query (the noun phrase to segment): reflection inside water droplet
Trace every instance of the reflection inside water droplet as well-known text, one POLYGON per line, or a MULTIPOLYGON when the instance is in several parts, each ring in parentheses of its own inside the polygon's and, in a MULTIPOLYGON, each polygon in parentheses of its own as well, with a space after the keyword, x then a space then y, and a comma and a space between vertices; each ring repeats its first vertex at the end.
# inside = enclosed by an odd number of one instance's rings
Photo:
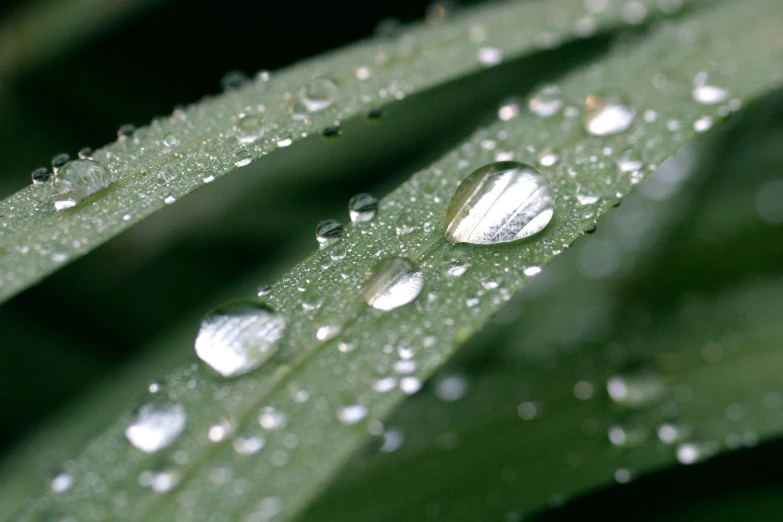
POLYGON ((378 310, 389 311, 405 305, 416 299, 422 291, 424 284, 424 277, 422 272, 416 270, 412 262, 404 258, 397 257, 384 260, 375 267, 370 278, 365 287, 363 295, 365 302, 370 306, 378 310))
POLYGON ((102 164, 93 160, 84 160, 80 159, 68 162, 60 168, 51 185, 51 192, 53 197, 55 209, 59 211, 73 207, 83 200, 108 187, 115 179, 111 172, 102 164))
POLYGON ((460 184, 450 202, 446 216, 446 235, 455 243, 493 244, 525 238, 542 231, 552 218, 554 210, 554 199, 551 188, 539 171, 526 164, 514 162, 497 162, 482 167, 471 174, 460 184))
POLYGON ((219 307, 203 320, 195 342, 195 348, 197 356, 224 377, 232 377, 246 373, 259 367, 271 357, 278 349, 277 342, 283 335, 286 325, 285 319, 268 307, 251 301, 240 301, 219 307))

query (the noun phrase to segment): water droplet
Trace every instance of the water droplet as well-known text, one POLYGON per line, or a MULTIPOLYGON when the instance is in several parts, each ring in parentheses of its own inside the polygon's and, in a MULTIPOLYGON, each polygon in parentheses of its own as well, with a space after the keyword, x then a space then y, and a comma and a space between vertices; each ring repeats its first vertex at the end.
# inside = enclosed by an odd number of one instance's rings
POLYGON ((705 132, 710 129, 713 125, 713 119, 709 116, 703 116, 694 122, 693 128, 696 132, 701 133, 705 132))
POLYGON ((316 329, 316 338, 320 341, 326 341, 331 339, 338 335, 342 330, 342 326, 337 318, 327 318, 327 319, 320 321, 316 329))
POLYGON ((600 200, 599 196, 590 194, 586 194, 579 191, 576 195, 577 200, 580 205, 590 205, 594 204, 600 200))
POLYGON ((618 468, 614 474, 615 479, 618 484, 625 484, 629 482, 632 478, 631 474, 629 470, 625 468, 618 468))
POLYGON ((333 124, 335 125, 330 125, 324 128, 321 134, 325 138, 329 140, 333 140, 339 137, 342 133, 342 127, 338 124, 333 124))
POLYGON ((239 142, 245 144, 252 143, 263 137, 265 130, 263 122, 260 118, 252 115, 243 115, 236 124, 235 134, 239 142))
POLYGON ((244 374, 259 367, 271 357, 278 349, 277 342, 284 334, 286 323, 285 319, 268 307, 251 301, 240 301, 221 306, 203 319, 195 343, 195 350, 198 357, 224 377, 232 377, 244 374))
POLYGON ((557 114, 563 108, 562 94, 560 88, 555 85, 544 85, 528 99, 528 107, 531 113, 543 118, 548 118, 557 114))
POLYGON ((51 172, 45 167, 39 167, 32 171, 31 176, 33 184, 43 184, 49 182, 51 178, 51 172))
POLYGON ((399 387, 402 392, 408 395, 416 394, 422 387, 422 382, 418 377, 412 376, 407 376, 401 378, 399 382, 399 387))
POLYGON ((291 145, 293 141, 291 134, 287 132, 282 132, 276 139, 276 144, 279 148, 283 148, 287 147, 291 145))
POLYGON ((717 445, 713 443, 702 443, 704 444, 689 442, 691 443, 684 443, 678 447, 676 453, 677 459, 681 464, 688 465, 702 461, 713 455, 717 452, 717 445))
POLYGON ((554 210, 554 199, 549 184, 537 170, 525 164, 514 162, 495 162, 480 168, 472 173, 460 184, 452 198, 446 214, 446 234, 454 243, 493 244, 525 238, 542 231, 552 218, 554 210))
POLYGON ((516 117, 520 114, 521 110, 522 101, 518 98, 510 98, 502 103, 498 110, 498 118, 503 121, 508 121, 516 117))
POLYGON ((381 107, 377 107, 372 109, 367 113, 367 119, 373 121, 377 121, 381 119, 384 115, 384 111, 381 107))
POLYGON ((258 453, 265 446, 266 442, 264 438, 260 436, 237 436, 232 442, 232 446, 235 452, 241 455, 250 455, 258 453))
POLYGON ((415 230, 415 221, 412 215, 406 213, 400 215, 395 221, 395 230, 398 235, 403 235, 411 233, 415 230))
POLYGON ((344 406, 339 409, 336 414, 339 421, 344 424, 349 425, 355 424, 365 418, 368 412, 367 408, 363 405, 359 404, 354 404, 352 405, 344 406))
POLYGON ((51 188, 55 209, 59 211, 72 207, 81 201, 104 189, 115 180, 111 172, 103 165, 93 160, 80 160, 69 161, 62 167, 52 181, 51 188))
POLYGON ((352 197, 349 202, 349 212, 351 221, 355 223, 362 222, 366 222, 372 220, 376 215, 378 208, 378 200, 370 194, 365 193, 361 193, 352 197))
POLYGON ((87 159, 91 157, 93 153, 93 152, 92 148, 88 147, 84 147, 78 151, 78 157, 81 159, 87 159))
POLYGON ((136 129, 134 125, 129 123, 121 125, 118 129, 117 134, 119 142, 124 142, 132 137, 136 129))
POLYGON ((56 175, 63 166, 68 163, 71 159, 69 154, 65 153, 59 153, 52 157, 51 164, 53 173, 56 175))
POLYGON ((588 225, 584 230, 584 233, 589 234, 594 234, 597 230, 597 222, 594 221, 588 225))
POLYGON ((724 87, 725 81, 721 74, 715 71, 700 71, 694 78, 693 83, 694 87, 692 92, 692 96, 695 101, 704 104, 717 104, 727 99, 729 95, 728 90, 724 87))
POLYGON ((660 441, 665 444, 674 444, 685 440, 690 437, 691 433, 690 429, 686 426, 668 423, 666 423, 659 426, 657 430, 657 434, 660 441))
POLYGON ((287 423, 287 417, 284 413, 279 411, 272 407, 267 406, 260 408, 258 420, 260 426, 264 429, 269 430, 275 430, 283 428, 287 423))
POLYGON ((541 166, 548 167, 553 166, 559 159, 559 154, 555 151, 551 149, 548 149, 541 152, 538 157, 538 162, 541 166))
POLYGON ((466 377, 459 375, 453 375, 439 380, 436 382, 435 389, 435 394, 437 398, 445 402, 453 402, 463 397, 467 391, 468 386, 466 377))
POLYGON ((232 91, 240 88, 249 82, 249 78, 242 71, 236 70, 232 70, 223 75, 220 81, 221 86, 224 91, 232 91))
POLYGON ((272 289, 271 285, 267 284, 261 284, 257 289, 257 297, 261 297, 269 293, 272 289))
POLYGON ((329 254, 332 260, 337 261, 344 259, 347 254, 347 250, 344 245, 339 242, 332 246, 329 250, 329 254))
POLYGON ((478 50, 477 57, 480 64, 484 66, 489 67, 497 65, 502 62, 503 58, 503 52, 501 49, 490 47, 483 47, 478 50))
POLYGON ((57 494, 62 493, 68 490, 73 486, 74 482, 74 477, 69 473, 65 471, 61 471, 52 478, 50 482, 50 488, 53 493, 57 494))
POLYGON ((163 143, 165 147, 171 148, 176 147, 180 144, 179 139, 175 136, 170 134, 166 136, 165 136, 163 140, 163 143))
POLYGON ((331 245, 341 239, 344 234, 344 229, 341 223, 335 220, 324 220, 319 223, 316 228, 316 238, 320 245, 323 247, 331 245))
POLYGON ((370 306, 378 310, 389 311, 405 305, 416 299, 422 291, 424 284, 424 277, 422 272, 416 270, 412 262, 404 258, 397 257, 384 260, 375 267, 370 278, 365 287, 363 294, 365 302, 370 306))
POLYGON ((125 435, 129 442, 138 449, 147 453, 154 453, 173 444, 185 428, 187 416, 184 407, 179 404, 150 404, 144 405, 139 409, 130 425, 125 430, 125 435))
POLYGON ((584 125, 587 132, 592 135, 599 136, 604 136, 616 134, 623 132, 629 128, 635 117, 635 109, 630 106, 625 96, 617 92, 609 92, 602 94, 591 95, 586 98, 585 103, 584 125))
POLYGON ((532 266, 524 269, 523 273, 527 276, 530 277, 536 276, 541 273, 542 269, 541 267, 537 266, 532 266))
POLYGON ((245 148, 241 148, 234 152, 234 163, 236 167, 241 167, 249 165, 252 161, 253 157, 251 151, 245 148))
POLYGON ((617 160, 617 166, 621 172, 631 172, 639 170, 643 165, 643 163, 640 154, 634 149, 630 149, 621 154, 621 155, 617 160))
POLYGON ((147 388, 149 393, 152 394, 156 394, 160 392, 163 388, 165 383, 161 380, 155 380, 151 382, 150 382, 147 388))
POLYGON ((171 194, 169 194, 164 197, 164 203, 168 205, 169 204, 173 204, 175 201, 176 203, 176 197, 171 194))
POLYGON ((404 435, 402 431, 398 430, 388 430, 383 433, 383 442, 379 450, 380 451, 386 453, 393 452, 400 448, 404 442, 404 435))
POLYGON ((141 486, 149 488, 158 493, 164 493, 169 491, 178 485, 181 479, 181 472, 174 468, 168 468, 158 471, 153 471, 147 470, 140 473, 138 480, 141 486))
POLYGON ((620 405, 633 408, 637 408, 645 406, 656 401, 662 397, 664 390, 664 385, 660 378, 655 372, 643 370, 627 374, 612 376, 607 381, 606 385, 607 391, 611 399, 620 405))
POLYGON ((301 102, 309 112, 316 112, 325 109, 335 103, 338 97, 338 91, 337 87, 333 81, 327 78, 321 77, 317 77, 310 80, 306 86, 302 90, 299 97, 301 102))
POLYGON ((518 406, 517 411, 519 417, 524 420, 531 420, 536 418, 541 414, 541 410, 540 405, 536 403, 531 401, 527 401, 522 403, 518 406))
POLYGON ((631 419, 624 422, 611 425, 607 432, 607 437, 612 444, 619 447, 633 447, 641 445, 647 439, 648 431, 645 426, 633 419, 631 419))

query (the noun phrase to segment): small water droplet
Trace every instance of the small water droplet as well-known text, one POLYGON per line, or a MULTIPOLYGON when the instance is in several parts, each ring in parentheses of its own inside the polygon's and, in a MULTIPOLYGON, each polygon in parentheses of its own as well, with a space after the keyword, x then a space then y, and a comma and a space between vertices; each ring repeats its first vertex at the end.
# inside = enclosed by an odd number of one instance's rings
POLYGON ((580 205, 590 205, 594 204, 600 200, 599 196, 590 194, 582 193, 580 187, 580 191, 576 195, 577 200, 580 205))
POLYGON ((631 172, 639 170, 643 165, 641 155, 634 149, 629 149, 620 155, 616 162, 620 172, 631 172))
POLYGON ((526 276, 531 277, 536 276, 541 273, 542 269, 541 267, 537 266, 532 266, 524 269, 523 272, 526 276))
POLYGON ((664 390, 664 385, 661 379, 655 372, 647 370, 642 370, 626 374, 613 376, 608 379, 606 385, 607 391, 611 399, 620 405, 632 408, 640 408, 656 401, 662 397, 664 390))
POLYGON ((80 159, 87 159, 91 157, 93 153, 93 149, 89 147, 84 147, 79 150, 77 154, 80 159))
POLYGON ((289 146, 293 143, 293 139, 290 133, 284 132, 277 136, 276 141, 276 145, 280 148, 284 148, 289 146))
POLYGON ((203 183, 210 183, 215 180, 215 176, 212 174, 206 174, 202 179, 203 183))
POLYGON ((657 434, 660 441, 665 444, 673 444, 681 442, 690 437, 691 431, 687 426, 668 423, 666 423, 659 426, 657 430, 657 434))
POLYGON ((286 414, 270 406, 260 408, 259 412, 258 423, 263 429, 270 430, 276 430, 285 427, 287 423, 287 418, 286 414))
POLYGON ((545 85, 533 94, 528 100, 528 109, 534 114, 542 118, 549 118, 557 114, 563 107, 562 93, 559 87, 555 85, 545 85))
POLYGON ((535 402, 531 401, 527 401, 522 403, 518 406, 517 411, 519 417, 524 420, 532 420, 541 415, 541 408, 539 404, 535 402))
POLYGON ((377 121, 383 118, 384 114, 384 110, 381 107, 377 107, 372 109, 367 113, 367 119, 371 121, 377 121))
POLYGON ((682 464, 689 465, 705 460, 717 452, 717 445, 713 443, 700 443, 690 442, 679 445, 676 451, 677 460, 682 464))
POLYGON ((56 175, 63 166, 68 163, 71 159, 69 154, 65 153, 60 153, 53 156, 51 161, 52 169, 53 173, 56 175))
POLYGON ((437 380, 435 387, 435 394, 438 399, 445 402, 452 402, 458 400, 464 396, 467 391, 468 386, 467 379, 463 376, 457 374, 437 380))
POLYGON ((236 70, 232 70, 223 75, 220 81, 221 87, 224 91, 232 91, 240 88, 249 82, 249 78, 242 71, 236 70))
POLYGON ((486 67, 489 67, 497 65, 501 63, 503 59, 503 52, 500 48, 486 47, 481 47, 477 53, 477 57, 480 64, 486 67))
POLYGON ((157 471, 153 471, 147 470, 140 473, 138 481, 141 486, 149 488, 158 493, 164 493, 169 491, 178 485, 181 479, 181 473, 177 468, 170 467, 157 471))
POLYGON ((362 222, 366 222, 372 220, 376 215, 378 208, 378 200, 370 194, 365 193, 361 193, 352 197, 349 202, 349 212, 351 221, 355 223, 362 222))
POLYGON ((106 188, 115 180, 108 168, 94 160, 80 160, 69 161, 62 167, 52 181, 51 188, 55 209, 59 211, 73 207, 81 201, 106 188))
POLYGON ((597 222, 594 221, 588 225, 584 230, 584 233, 589 234, 594 234, 597 230, 597 222))
POLYGON ((247 144, 252 143, 264 136, 265 128, 262 119, 253 115, 246 114, 241 116, 236 125, 235 132, 237 139, 240 143, 247 144))
POLYGON ((125 435, 128 441, 139 450, 148 453, 154 453, 173 444, 185 428, 187 417, 184 407, 179 404, 157 404, 149 403, 140 407, 132 422, 125 430, 125 435))
POLYGON ((695 101, 706 105, 717 104, 727 99, 729 95, 728 90, 724 87, 725 81, 721 74, 715 71, 700 71, 694 78, 693 83, 694 87, 692 92, 692 96, 695 101))
POLYGON ((253 156, 250 150, 246 148, 241 148, 234 152, 234 163, 236 167, 243 167, 248 165, 252 162, 253 156))
POLYGON ((56 494, 63 493, 67 491, 73 486, 74 482, 74 477, 69 473, 65 471, 61 471, 54 476, 49 483, 51 491, 56 494))
POLYGON ((354 404, 352 405, 344 406, 339 409, 336 414, 339 421, 344 424, 349 425, 355 424, 365 418, 368 412, 367 408, 363 405, 359 404, 354 404))
POLYGON ((407 376, 401 378, 399 382, 399 387, 402 392, 408 395, 411 395, 416 393, 421 389, 422 385, 422 381, 418 377, 412 376, 407 376))
POLYGON ((257 453, 264 448, 266 442, 264 438, 260 436, 238 436, 232 440, 232 446, 235 452, 241 455, 252 455, 257 453))
POLYGON ((323 129, 321 134, 325 139, 329 140, 333 140, 339 137, 342 133, 342 127, 338 124, 334 124, 328 126, 323 129))
POLYGON ((176 197, 171 194, 169 194, 164 197, 164 203, 168 205, 169 204, 173 204, 175 201, 176 203, 176 197))
POLYGON ((480 168, 472 173, 460 184, 452 198, 446 214, 446 234, 452 242, 488 245, 525 238, 542 231, 552 218, 554 210, 554 198, 549 184, 537 170, 526 164, 514 162, 495 162, 480 168))
POLYGON ((587 132, 595 136, 604 136, 616 134, 623 132, 629 128, 634 119, 636 110, 628 102, 625 96, 616 91, 607 93, 591 95, 586 98, 585 103, 584 125, 587 132))
POLYGON ((300 93, 299 99, 306 109, 311 112, 315 112, 320 111, 329 107, 335 103, 338 97, 338 89, 334 82, 330 79, 323 77, 317 77, 310 80, 300 93))
POLYGON ((272 286, 268 284, 261 284, 257 289, 257 297, 261 297, 268 294, 271 290, 272 286))
POLYGON ((329 250, 329 254, 332 260, 337 261, 344 259, 347 254, 347 250, 344 245, 343 246, 340 242, 336 242, 329 250))
POLYGON ((118 129, 117 134, 119 142, 124 142, 132 137, 136 129, 135 125, 128 123, 121 125, 118 129))
POLYGON ((548 167, 555 165, 559 159, 559 154, 555 151, 551 149, 546 149, 539 154, 538 158, 538 162, 541 166, 548 167))
POLYGON ((424 277, 422 272, 416 270, 412 262, 404 258, 396 257, 382 261, 374 268, 371 276, 364 289, 363 296, 366 303, 376 309, 386 311, 392 310, 410 303, 420 295, 424 285, 424 277))
POLYGON ((325 247, 333 244, 340 240, 344 234, 344 229, 341 223, 335 220, 324 220, 319 223, 316 228, 316 238, 319 244, 323 247, 325 247))
POLYGON ((32 171, 31 176, 33 184, 43 184, 49 182, 51 178, 52 174, 46 167, 39 167, 32 171))
POLYGON ((705 132, 710 129, 713 125, 713 119, 709 116, 703 116, 694 122, 693 128, 696 132, 701 133, 705 132))
POLYGON ((171 134, 168 135, 163 138, 163 143, 165 147, 172 148, 177 147, 180 143, 178 138, 175 136, 171 134))
POLYGON ((405 235, 410 233, 415 230, 415 221, 412 215, 405 213, 399 216, 395 221, 395 230, 398 235, 405 235))
POLYGON ((196 354, 203 361, 224 377, 232 377, 244 374, 259 367, 271 357, 278 349, 277 342, 284 334, 286 322, 282 316, 266 306, 250 301, 240 301, 221 306, 203 319, 195 343, 196 354))
POLYGON ((518 116, 521 112, 522 100, 516 97, 505 100, 498 109, 498 118, 503 121, 508 121, 518 116))

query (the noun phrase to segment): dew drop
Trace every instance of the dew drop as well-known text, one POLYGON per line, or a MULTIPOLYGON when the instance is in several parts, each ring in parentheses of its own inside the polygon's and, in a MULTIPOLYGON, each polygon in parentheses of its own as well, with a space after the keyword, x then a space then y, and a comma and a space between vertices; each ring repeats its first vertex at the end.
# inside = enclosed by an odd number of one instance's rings
POLYGON ((335 103, 338 97, 338 89, 334 82, 330 79, 322 77, 317 77, 310 80, 306 86, 302 90, 299 97, 301 102, 308 111, 313 112, 320 111, 329 107, 335 103))
POLYGON ((352 197, 349 202, 349 212, 350 218, 353 223, 366 222, 372 220, 376 215, 378 208, 378 200, 370 194, 365 193, 361 193, 352 197))
POLYGON ((532 277, 536 276, 540 274, 542 270, 542 268, 538 266, 532 266, 524 269, 523 272, 526 276, 531 277, 532 277))
POLYGON ((701 443, 688 442, 677 447, 676 454, 677 459, 681 464, 690 465, 699 462, 708 458, 718 451, 714 443, 701 443))
POLYGON ((277 342, 285 333, 286 323, 284 318, 267 306, 251 301, 239 301, 221 306, 203 319, 195 343, 195 351, 199 358, 224 377, 232 377, 244 374, 259 367, 271 357, 278 349, 277 342))
POLYGON ((374 122, 378 121, 384 117, 384 111, 381 107, 377 107, 372 109, 368 112, 366 116, 369 121, 374 122))
POLYGON ((178 138, 175 136, 170 134, 166 136, 165 136, 163 140, 163 143, 165 147, 172 148, 177 147, 180 143, 178 138))
POLYGON ((606 93, 591 95, 586 98, 585 103, 584 125, 587 132, 595 136, 604 136, 617 134, 623 132, 629 128, 635 117, 635 109, 630 106, 625 96, 617 92, 610 92, 606 93))
POLYGON ((551 149, 548 149, 541 152, 537 158, 538 162, 541 166, 548 167, 555 165, 558 161, 560 156, 557 152, 551 149))
POLYGON ((498 109, 498 118, 503 121, 508 121, 516 117, 520 114, 522 101, 518 98, 510 98, 503 102, 498 109))
POLYGON ((355 424, 365 418, 368 412, 367 408, 363 405, 359 404, 354 404, 352 405, 344 406, 339 409, 336 414, 339 421, 343 424, 350 425, 355 424))
POLYGON ((501 49, 490 47, 483 47, 478 51, 477 56, 480 64, 486 67, 491 67, 497 65, 501 63, 503 59, 503 53, 501 49))
POLYGON ((700 71, 694 78, 692 96, 694 100, 702 104, 708 105, 720 103, 729 97, 728 90, 724 87, 725 81, 719 73, 715 71, 700 71))
POLYGON ((168 204, 172 204, 176 202, 176 197, 171 194, 169 194, 164 197, 164 203, 168 205, 168 204))
POLYGON ((533 94, 528 100, 528 109, 534 114, 542 118, 549 118, 557 114, 563 108, 562 94, 560 88, 555 85, 545 85, 533 94))
POLYGON ((157 404, 149 403, 140 407, 132 422, 125 430, 125 435, 129 442, 138 449, 147 453, 154 453, 173 444, 185 428, 187 417, 184 407, 179 404, 157 404))
POLYGON ((528 165, 516 162, 495 162, 480 168, 472 173, 460 184, 452 198, 446 214, 446 234, 452 242, 488 245, 525 238, 542 231, 550 221, 554 212, 554 199, 551 188, 539 171, 528 165))
POLYGON ((319 223, 316 228, 316 238, 319 244, 323 247, 325 247, 333 244, 340 240, 344 234, 344 229, 341 223, 335 220, 324 220, 319 223))
POLYGON ((158 493, 164 493, 169 491, 178 485, 181 479, 181 472, 175 468, 171 467, 156 471, 147 470, 140 473, 138 480, 141 486, 149 488, 158 493))
POLYGON ((234 163, 236 167, 243 167, 249 165, 252 161, 253 157, 251 151, 245 148, 241 148, 234 153, 234 163))
POLYGON ((136 129, 133 124, 128 123, 121 125, 118 129, 117 134, 119 142, 124 142, 132 137, 136 129))
POLYGON ((289 146, 293 143, 293 139, 290 133, 286 132, 282 132, 276 139, 276 145, 280 148, 284 148, 289 146))
POLYGON ((412 215, 406 213, 400 215, 395 221, 395 230, 398 235, 405 235, 410 233, 415 230, 415 221, 412 215))
POLYGON ((416 393, 421 389, 422 385, 422 381, 418 377, 412 376, 407 376, 400 379, 399 383, 399 387, 402 392, 408 395, 411 395, 416 393))
POLYGON ((224 91, 231 91, 239 89, 247 83, 249 79, 242 71, 236 70, 232 70, 223 75, 220 81, 221 86, 224 91))
POLYGON ((639 170, 643 165, 643 163, 640 154, 634 149, 630 149, 621 154, 616 163, 621 172, 631 172, 639 170))
POLYGON ((321 134, 325 139, 329 140, 333 140, 339 137, 342 133, 342 127, 338 124, 334 124, 326 127, 322 130, 321 134))
POLYGON ((268 294, 271 290, 272 289, 271 285, 267 284, 261 284, 257 289, 257 297, 261 297, 268 294))
POLYGON ((92 148, 88 147, 84 147, 78 151, 78 157, 81 159, 87 159, 91 157, 93 153, 93 152, 92 148))
POLYGON ((63 493, 69 490, 73 486, 74 482, 74 477, 69 473, 65 471, 61 471, 54 476, 51 480, 49 484, 51 491, 56 494, 63 493))
POLYGON ((62 167, 52 181, 51 188, 55 209, 59 211, 73 207, 81 201, 104 189, 115 181, 111 172, 104 165, 93 160, 80 160, 69 161, 62 167))
POLYGON ((371 276, 364 289, 363 296, 366 304, 378 310, 389 311, 405 305, 416 299, 420 294, 424 285, 424 278, 423 273, 415 268, 412 262, 404 258, 396 257, 382 261, 374 268, 371 276))
POLYGON ((656 401, 662 397, 664 390, 664 384, 658 375, 651 371, 639 371, 632 373, 612 376, 607 380, 606 387, 608 393, 611 399, 616 403, 620 405, 632 408, 637 408, 645 406, 656 401))
POLYGON ((44 184, 50 181, 52 173, 45 167, 39 167, 32 171, 31 176, 33 184, 44 184))
POLYGON ((63 166, 68 163, 71 159, 69 154, 65 153, 59 153, 52 157, 51 164, 53 173, 56 175, 63 166))
POLYGON ((241 455, 252 455, 257 453, 264 448, 266 442, 264 438, 259 436, 237 436, 232 442, 232 446, 235 452, 241 455))
POLYGON ((235 134, 239 142, 245 144, 252 143, 263 137, 265 130, 264 124, 260 118, 252 115, 243 115, 236 125, 235 134))
POLYGON ((270 406, 260 408, 259 412, 258 423, 263 429, 270 430, 276 430, 285 427, 287 423, 287 418, 286 414, 270 406))

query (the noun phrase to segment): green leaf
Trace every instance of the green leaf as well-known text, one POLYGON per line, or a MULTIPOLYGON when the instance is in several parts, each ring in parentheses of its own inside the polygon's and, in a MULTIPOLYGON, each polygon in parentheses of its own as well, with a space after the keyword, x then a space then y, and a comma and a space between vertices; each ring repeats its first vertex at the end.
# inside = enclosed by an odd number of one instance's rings
MULTIPOLYGON (((113 143, 95 152, 92 158, 106 165, 119 180, 74 209, 55 213, 47 185, 31 185, 0 202, 0 213, 4 225, 0 230, 0 300, 6 300, 67 263, 83 255, 148 216, 164 208, 167 197, 180 198, 246 163, 280 149, 279 143, 297 142, 308 135, 318 135, 326 126, 365 114, 379 107, 478 71, 482 66, 476 56, 480 49, 488 46, 501 52, 506 60, 529 54, 543 46, 550 47, 575 36, 623 24, 623 10, 616 6, 590 16, 590 32, 577 23, 587 13, 582 5, 567 0, 546 3, 523 3, 505 6, 488 6, 470 10, 452 22, 432 28, 420 23, 393 40, 369 41, 316 60, 311 60, 269 76, 262 71, 249 85, 213 98, 208 98, 136 131, 132 139, 113 143), (312 79, 329 79, 336 84, 338 99, 326 109, 308 114, 298 103, 301 91, 312 79), (236 137, 239 114, 247 114, 262 121, 265 134, 251 144, 241 143, 236 137), (553 8, 563 15, 557 22, 548 20, 553 8), (292 113, 302 113, 292 120, 292 113)), ((647 0, 649 10, 656 2, 647 0)))
POLYGON ((125 417, 90 445, 73 466, 74 485, 66 493, 43 496, 30 512, 64 511, 88 520, 115 517, 131 520, 154 520, 262 517, 275 511, 287 519, 300 513, 365 438, 367 431, 378 433, 382 426, 379 422, 462 344, 528 281, 531 268, 546 265, 640 179, 615 166, 615 159, 629 148, 636 148, 647 173, 695 136, 694 122, 725 117, 737 104, 702 106, 691 99, 694 75, 713 66, 717 51, 736 57, 731 68, 722 65, 731 99, 749 101, 779 84, 780 74, 769 69, 782 52, 774 37, 781 9, 770 0, 758 0, 745 4, 724 4, 691 13, 682 23, 664 23, 630 42, 620 42, 611 53, 588 68, 563 77, 559 85, 564 94, 566 116, 545 120, 524 112, 517 118, 487 125, 470 140, 384 198, 375 221, 349 226, 342 241, 347 253, 343 259, 324 248, 283 277, 268 296, 268 302, 288 319, 290 325, 278 356, 249 377, 227 382, 198 364, 169 374, 162 395, 183 405, 188 414, 188 427, 173 449, 159 457, 144 455, 124 441, 125 417), (456 280, 443 267, 454 260, 455 248, 442 237, 443 220, 450 197, 460 180, 474 169, 494 160, 502 152, 532 163, 537 155, 553 147, 560 159, 542 170, 553 185, 556 201, 555 218, 543 233, 523 242, 489 247, 459 247, 470 268, 456 280), (384 314, 366 307, 361 300, 365 274, 382 258, 400 255, 414 259, 425 277, 425 293, 412 304, 384 314), (583 132, 578 108, 587 95, 623 90, 637 116, 627 132, 607 137, 589 136, 583 132), (208 427, 227 420, 236 436, 263 435, 266 446, 255 456, 237 454, 230 442, 215 444, 207 439, 208 427), (158 494, 138 485, 140 473, 174 466, 182 480, 175 494, 158 494), (284 428, 264 431, 257 420, 262 407, 272 407, 286 417, 284 428), (368 414, 353 425, 337 419, 342 408, 360 404, 368 414), (337 326, 341 332, 332 340, 317 343, 316 330, 325 324, 337 326), (392 378, 403 386, 389 393, 375 391, 377 380, 392 378), (419 228, 399 236, 397 222, 407 214, 419 228), (407 375, 398 362, 411 354, 415 369, 407 375), (323 302, 316 310, 303 310, 302 299, 323 302), (751 6, 768 14, 760 23, 751 6))

